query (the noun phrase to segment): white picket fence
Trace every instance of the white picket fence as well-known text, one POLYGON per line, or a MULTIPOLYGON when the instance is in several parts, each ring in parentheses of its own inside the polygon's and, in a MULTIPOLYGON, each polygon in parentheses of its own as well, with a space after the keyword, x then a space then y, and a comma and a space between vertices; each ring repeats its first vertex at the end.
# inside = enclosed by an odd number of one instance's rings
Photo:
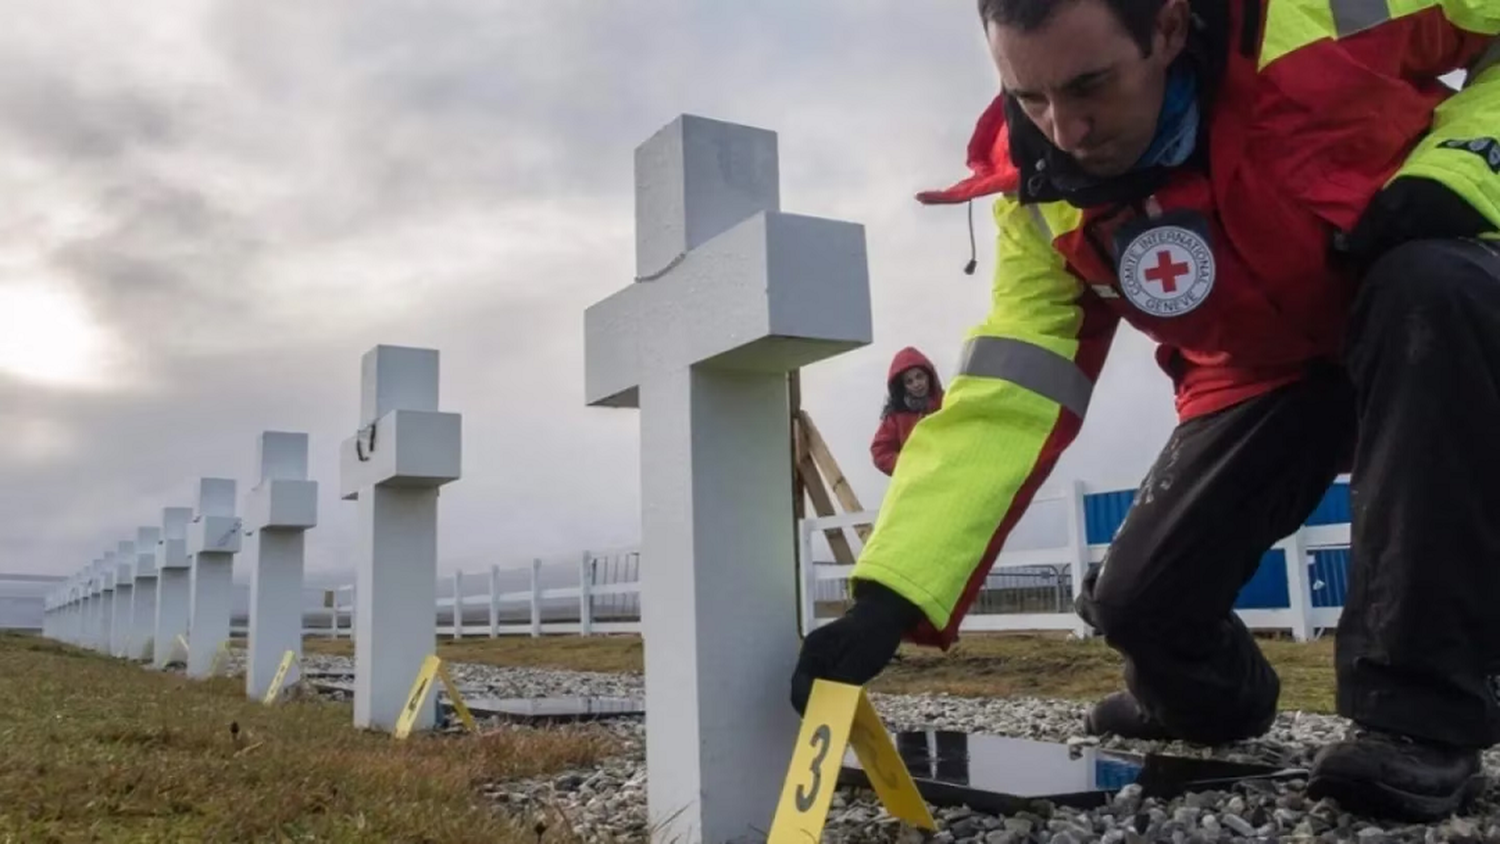
MULTIPOLYGON (((641 632, 640 620, 600 620, 599 599, 611 596, 635 596, 639 608, 640 580, 600 584, 594 575, 598 561, 617 555, 639 555, 636 548, 607 552, 585 552, 579 556, 576 585, 543 588, 540 580, 542 560, 532 561, 530 589, 502 591, 498 587, 503 569, 493 566, 488 574, 490 587, 484 594, 464 594, 463 586, 475 573, 445 576, 435 611, 451 620, 437 626, 437 635, 450 638, 564 634, 582 635, 641 632), (547 615, 558 615, 559 602, 577 607, 570 620, 548 620, 547 615), (485 622, 475 623, 464 618, 480 608, 487 609, 485 622), (453 612, 455 595, 459 595, 459 612, 453 612)), ((1067 604, 1051 612, 993 612, 976 605, 959 626, 962 632, 1023 631, 1067 631, 1086 638, 1092 632, 1070 608, 1090 566, 1102 561, 1108 543, 1088 543, 1085 525, 1085 498, 1091 492, 1083 482, 1077 482, 1036 495, 1032 512, 1051 505, 1064 507, 1067 541, 1055 547, 1003 551, 991 571, 992 580, 1008 571, 1049 567, 1069 573, 1067 604)), ((1289 602, 1286 608, 1236 610, 1249 627, 1256 630, 1289 632, 1299 642, 1336 627, 1341 607, 1313 607, 1309 572, 1315 550, 1349 548, 1350 527, 1347 523, 1304 527, 1273 546, 1285 553, 1289 602)), ((814 558, 816 535, 827 529, 840 528, 857 554, 861 546, 854 526, 873 524, 878 510, 827 517, 807 517, 799 523, 802 583, 801 622, 804 633, 833 619, 817 616, 818 595, 846 592, 851 566, 806 563, 814 558)), ((352 584, 335 589, 330 626, 307 630, 309 635, 348 636, 351 629, 339 619, 352 619, 355 606, 352 584)))
MULTIPOLYGON (((582 635, 625 633, 640 634, 639 620, 613 621, 600 617, 600 604, 615 596, 640 596, 639 580, 613 583, 597 583, 596 567, 601 562, 639 556, 635 548, 582 553, 577 570, 577 586, 543 587, 541 573, 544 560, 534 559, 530 566, 530 587, 524 590, 500 591, 501 574, 518 570, 492 566, 488 573, 489 588, 482 594, 465 594, 465 586, 476 573, 457 572, 440 580, 440 591, 449 591, 437 599, 435 610, 450 617, 449 623, 437 625, 438 635, 457 639, 474 636, 530 635, 535 637, 554 634, 582 635), (547 615, 558 615, 557 605, 560 601, 574 605, 577 620, 566 621, 548 620, 547 615), (467 622, 466 617, 475 608, 487 608, 487 620, 481 624, 467 622), (524 606, 526 619, 518 621, 507 620, 507 609, 524 606)), ((351 635, 350 625, 340 622, 345 618, 352 619, 355 609, 354 584, 346 584, 333 589, 333 606, 329 607, 330 623, 328 627, 308 631, 308 635, 323 635, 337 638, 351 635)))

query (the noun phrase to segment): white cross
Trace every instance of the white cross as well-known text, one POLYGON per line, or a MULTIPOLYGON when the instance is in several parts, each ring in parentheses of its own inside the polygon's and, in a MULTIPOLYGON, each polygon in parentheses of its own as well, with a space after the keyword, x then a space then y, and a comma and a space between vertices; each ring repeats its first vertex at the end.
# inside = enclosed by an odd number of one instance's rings
POLYGON ((187 660, 187 654, 182 652, 177 640, 189 634, 189 618, 191 575, 190 562, 187 552, 187 527, 192 516, 191 507, 168 507, 162 509, 160 536, 154 551, 158 579, 152 662, 158 668, 163 668, 175 659, 187 660))
MULTIPOLYGON (((340 456, 342 499, 358 501, 357 569, 354 612, 355 664, 354 722, 357 727, 392 731, 424 659, 435 651, 437 508, 439 488, 461 477, 461 420, 459 414, 438 412, 439 354, 436 350, 379 345, 362 357, 360 432, 342 442, 340 456)), ((412 723, 415 730, 429 729, 435 722, 435 696, 412 723)))
POLYGON ((109 655, 112 651, 112 640, 114 623, 114 597, 116 588, 117 566, 117 550, 106 550, 103 556, 99 573, 100 583, 97 630, 93 646, 95 650, 109 655))
POLYGON ((304 547, 305 531, 317 524, 317 483, 308 479, 308 434, 265 430, 257 439, 257 461, 261 470, 258 484, 250 490, 246 506, 246 529, 252 532, 253 547, 250 586, 246 675, 246 693, 250 699, 263 700, 287 650, 295 653, 297 662, 283 682, 288 686, 296 681, 302 653, 304 547))
POLYGON ((126 656, 132 661, 151 660, 154 633, 158 575, 156 565, 156 550, 160 529, 153 526, 137 527, 134 545, 135 558, 133 598, 131 608, 131 635, 126 656))
POLYGON ((780 212, 776 134, 768 131, 685 115, 663 128, 636 150, 637 283, 588 309, 586 316, 586 401, 595 406, 641 408, 642 605, 646 671, 648 811, 661 840, 729 842, 768 829, 800 724, 789 702, 789 680, 800 644, 787 372, 870 343, 871 317, 864 229, 855 224, 780 212))
POLYGON ((116 657, 124 657, 129 647, 133 622, 132 613, 133 603, 135 556, 133 541, 118 541, 115 562, 115 586, 112 615, 112 625, 109 653, 116 657))
POLYGON ((190 586, 187 676, 195 678, 208 677, 214 668, 214 658, 220 646, 230 639, 233 592, 233 555, 241 550, 241 521, 235 514, 236 481, 224 478, 200 478, 196 513, 187 530, 187 552, 192 558, 190 586))

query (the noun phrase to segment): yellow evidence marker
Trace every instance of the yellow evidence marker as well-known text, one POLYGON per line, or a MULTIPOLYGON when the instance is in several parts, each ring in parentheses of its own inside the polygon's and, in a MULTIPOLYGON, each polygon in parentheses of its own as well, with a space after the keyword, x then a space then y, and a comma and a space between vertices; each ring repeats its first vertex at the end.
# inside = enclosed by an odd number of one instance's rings
POLYGON ((816 679, 805 712, 797 743, 768 838, 768 844, 803 844, 820 840, 847 746, 851 746, 882 804, 893 816, 917 828, 936 832, 936 823, 863 687, 816 679))
POLYGON ((477 732, 477 725, 442 662, 441 658, 430 653, 424 660, 401 714, 395 726, 394 735, 397 739, 406 739, 410 734, 418 711, 425 702, 434 678, 441 679, 453 703, 454 707, 461 721, 469 732, 477 732))
POLYGON ((292 650, 287 650, 284 655, 263 700, 264 705, 270 705, 276 702, 279 697, 286 675, 290 667, 296 660, 296 653, 292 650))

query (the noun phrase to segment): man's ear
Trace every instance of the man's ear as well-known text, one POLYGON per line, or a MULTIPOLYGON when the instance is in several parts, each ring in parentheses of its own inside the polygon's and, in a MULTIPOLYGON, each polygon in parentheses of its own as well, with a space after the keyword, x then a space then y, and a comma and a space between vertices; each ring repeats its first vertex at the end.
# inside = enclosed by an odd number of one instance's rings
POLYGON ((1153 38, 1154 46, 1166 64, 1175 60, 1185 48, 1191 26, 1192 13, 1189 0, 1166 0, 1157 15, 1155 32, 1153 38))

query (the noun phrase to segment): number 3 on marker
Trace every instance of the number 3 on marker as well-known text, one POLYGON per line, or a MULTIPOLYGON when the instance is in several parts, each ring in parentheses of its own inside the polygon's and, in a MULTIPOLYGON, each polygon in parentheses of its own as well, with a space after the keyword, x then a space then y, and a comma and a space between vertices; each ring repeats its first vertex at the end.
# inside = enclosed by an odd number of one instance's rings
POLYGON ((817 727, 810 740, 811 745, 818 748, 818 752, 809 765, 812 777, 811 790, 807 791, 805 785, 798 784, 795 798, 797 810, 804 813, 810 811, 816 803, 822 784, 823 776, 821 768, 828 754, 831 743, 831 730, 828 724, 822 724, 817 727))

